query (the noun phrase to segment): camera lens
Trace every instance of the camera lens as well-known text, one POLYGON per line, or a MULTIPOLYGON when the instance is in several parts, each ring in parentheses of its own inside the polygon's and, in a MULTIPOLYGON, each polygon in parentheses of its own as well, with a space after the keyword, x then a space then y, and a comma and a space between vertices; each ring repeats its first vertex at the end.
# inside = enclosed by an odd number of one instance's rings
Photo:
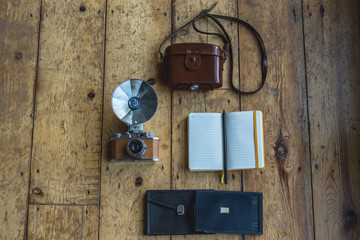
POLYGON ((141 151, 143 147, 141 142, 138 140, 132 140, 129 144, 129 151, 135 154, 137 154, 141 151))
POLYGON ((132 140, 128 142, 126 152, 131 156, 135 158, 141 158, 144 154, 146 150, 146 146, 144 142, 140 139, 132 139, 132 140))

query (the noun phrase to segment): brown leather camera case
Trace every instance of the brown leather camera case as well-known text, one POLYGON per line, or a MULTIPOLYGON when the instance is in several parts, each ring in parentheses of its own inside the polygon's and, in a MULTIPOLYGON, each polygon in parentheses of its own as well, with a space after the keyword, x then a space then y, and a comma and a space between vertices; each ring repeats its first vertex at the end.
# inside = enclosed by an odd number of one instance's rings
POLYGON ((221 48, 213 44, 201 43, 182 43, 178 44, 173 44, 166 48, 165 53, 165 77, 167 85, 172 89, 186 90, 191 89, 197 84, 200 90, 210 90, 215 88, 219 88, 222 86, 223 56, 223 52, 221 48))

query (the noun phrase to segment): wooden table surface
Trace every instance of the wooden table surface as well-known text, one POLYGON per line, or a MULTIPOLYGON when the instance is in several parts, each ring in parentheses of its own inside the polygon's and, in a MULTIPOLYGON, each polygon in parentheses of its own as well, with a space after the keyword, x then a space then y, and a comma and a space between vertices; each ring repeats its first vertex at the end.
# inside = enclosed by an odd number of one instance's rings
MULTIPOLYGON (((159 0, 155 1, 87 0, 57 1, 53 0, 0 0, 0 239, 258 239, 360 239, 360 42, 360 1, 305 0, 299 1, 221 0, 212 13, 236 16, 247 21, 257 29, 264 40, 268 55, 268 76, 266 85, 259 93, 249 96, 238 96, 230 87, 227 76, 229 68, 227 63, 224 74, 224 85, 221 89, 203 92, 171 91, 165 86, 158 51, 161 42, 170 32, 191 19, 202 9, 209 7, 214 1, 159 0), (152 189, 208 189, 264 192, 264 236, 224 235, 144 236, 145 215, 144 210, 145 191, 152 189), (191 173, 187 169, 187 117, 190 112, 220 112, 259 109, 264 112, 266 167, 261 170, 233 171, 228 185, 220 184, 220 172, 191 173), (117 85, 128 78, 157 79, 155 86, 159 99, 159 107, 154 117, 144 124, 144 131, 155 133, 160 139, 160 161, 155 163, 110 163, 108 156, 108 144, 114 133, 126 131, 126 125, 116 118, 110 106, 111 94, 117 85)), ((235 59, 235 81, 244 89, 254 89, 260 82, 259 50, 253 36, 243 27, 224 22, 233 40, 235 59)), ((172 42, 205 42, 221 44, 216 38, 185 31, 172 42)), ((214 30, 214 26, 206 21, 200 21, 202 29, 214 30)))

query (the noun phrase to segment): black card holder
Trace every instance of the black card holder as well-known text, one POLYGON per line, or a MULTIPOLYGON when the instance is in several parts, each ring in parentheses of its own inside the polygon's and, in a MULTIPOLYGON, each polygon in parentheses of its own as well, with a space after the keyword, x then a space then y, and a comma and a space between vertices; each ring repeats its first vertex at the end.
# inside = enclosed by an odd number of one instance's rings
POLYGON ((259 235, 263 233, 262 204, 262 193, 221 191, 209 190, 149 190, 146 195, 147 207, 147 235, 154 235, 179 234, 201 234, 220 233, 243 234, 254 234, 259 235))
POLYGON ((196 190, 150 190, 146 192, 147 210, 147 235, 188 234, 194 234, 194 210, 193 208, 195 204, 196 190))
POLYGON ((195 232, 214 233, 248 234, 254 234, 259 235, 263 234, 262 217, 262 193, 224 191, 202 190, 198 190, 196 194, 195 217, 195 232))

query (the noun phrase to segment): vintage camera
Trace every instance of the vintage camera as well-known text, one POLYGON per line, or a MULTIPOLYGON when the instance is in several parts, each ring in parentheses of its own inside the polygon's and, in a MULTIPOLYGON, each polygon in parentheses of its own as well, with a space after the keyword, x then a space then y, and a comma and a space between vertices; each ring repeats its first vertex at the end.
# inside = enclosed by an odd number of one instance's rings
POLYGON ((111 161, 158 161, 159 157, 159 139, 152 133, 143 132, 143 123, 149 120, 156 112, 158 102, 157 95, 155 91, 150 84, 142 80, 136 79, 129 79, 117 86, 113 93, 111 102, 114 113, 119 119, 128 125, 128 131, 124 134, 116 133, 115 135, 111 140, 111 161))

